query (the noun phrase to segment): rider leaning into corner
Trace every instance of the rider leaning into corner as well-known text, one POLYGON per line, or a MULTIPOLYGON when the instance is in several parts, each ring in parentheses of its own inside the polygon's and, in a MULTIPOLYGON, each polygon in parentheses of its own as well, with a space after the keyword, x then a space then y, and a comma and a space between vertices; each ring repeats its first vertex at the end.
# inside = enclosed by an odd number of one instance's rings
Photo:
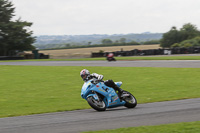
MULTIPOLYGON (((102 75, 100 75, 96 73, 89 74, 91 73, 86 69, 83 69, 80 73, 80 75, 83 80, 83 81, 87 82, 89 80, 94 78, 100 80, 102 80, 104 76, 102 75)), ((118 91, 118 95, 121 100, 123 98, 125 94, 123 95, 124 90, 118 87, 113 81, 114 80, 106 80, 108 81, 104 81, 104 84, 109 87, 111 87, 116 91, 118 91)))

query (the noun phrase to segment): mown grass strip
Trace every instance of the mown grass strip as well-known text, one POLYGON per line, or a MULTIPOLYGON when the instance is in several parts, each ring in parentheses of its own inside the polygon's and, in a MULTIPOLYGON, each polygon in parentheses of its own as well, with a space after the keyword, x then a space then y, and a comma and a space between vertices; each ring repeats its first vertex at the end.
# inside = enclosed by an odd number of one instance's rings
MULTIPOLYGON (((0 117, 15 116, 40 113, 51 112, 63 111, 70 110, 85 109, 90 108, 86 101, 80 97, 81 89, 83 82, 79 75, 80 71, 85 67, 55 66, 0 66, 0 72, 1 76, 0 81, 0 117)), ((91 72, 95 72, 104 75, 104 80, 111 79, 115 81, 122 81, 123 83, 122 88, 133 93, 136 97, 139 103, 145 103, 163 101, 182 99, 195 98, 200 97, 200 69, 198 68, 139 68, 105 67, 86 67, 91 72)))
MULTIPOLYGON (((198 56, 154 56, 156 57, 150 56, 139 56, 123 57, 115 57, 117 61, 118 60, 200 60, 200 55, 198 56)), ((99 58, 84 58, 68 59, 37 59, 21 60, 10 60, 2 61, 4 60, 0 61, 1 62, 10 62, 25 61, 102 61, 107 59, 105 57, 101 57, 99 58)))
POLYGON ((170 124, 154 126, 146 126, 136 127, 126 128, 122 128, 110 130, 95 131, 87 132, 83 132, 86 133, 199 133, 200 131, 200 121, 195 121, 197 122, 188 122, 182 123, 170 124))
POLYGON ((115 57, 119 60, 200 60, 200 55, 198 56, 144 56, 140 57, 142 56, 136 57, 138 56, 130 57, 115 57))

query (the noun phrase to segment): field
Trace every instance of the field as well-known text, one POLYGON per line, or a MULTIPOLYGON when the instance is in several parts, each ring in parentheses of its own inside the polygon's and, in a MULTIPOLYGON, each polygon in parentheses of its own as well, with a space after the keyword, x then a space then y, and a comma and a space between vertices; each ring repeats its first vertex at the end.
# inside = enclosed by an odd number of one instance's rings
POLYGON ((96 131, 92 132, 84 132, 87 133, 199 133, 200 131, 200 121, 198 121, 196 122, 179 123, 174 124, 170 124, 154 126, 145 126, 137 127, 127 128, 123 128, 111 130, 96 131))
POLYGON ((54 59, 57 58, 55 59, 61 58, 62 60, 62 58, 79 57, 90 57, 92 52, 99 52, 101 50, 105 52, 121 51, 122 48, 125 52, 126 50, 141 49, 139 50, 148 49, 156 49, 160 48, 159 45, 137 45, 135 46, 118 46, 106 47, 102 47, 86 48, 69 49, 52 50, 41 50, 40 53, 42 53, 50 55, 50 58, 54 59))
MULTIPOLYGON (((86 101, 80 97, 81 87, 83 82, 79 75, 80 70, 84 68, 82 67, 56 66, 0 66, 0 71, 1 75, 0 82, 0 117, 16 116, 41 113, 63 111, 70 110, 85 109, 90 108, 86 101)), ((145 103, 163 101, 182 99, 195 98, 200 97, 200 69, 198 68, 135 68, 109 67, 87 67, 90 71, 98 73, 103 74, 105 78, 104 80, 111 79, 115 81, 122 81, 123 83, 122 88, 129 91, 135 95, 139 103, 145 103)))

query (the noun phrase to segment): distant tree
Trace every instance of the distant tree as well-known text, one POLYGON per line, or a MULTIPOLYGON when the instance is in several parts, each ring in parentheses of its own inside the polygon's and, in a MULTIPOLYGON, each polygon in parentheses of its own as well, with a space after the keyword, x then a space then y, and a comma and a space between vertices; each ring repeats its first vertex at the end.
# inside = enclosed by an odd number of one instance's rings
POLYGON ((102 42, 102 44, 112 44, 113 43, 112 40, 108 39, 103 39, 102 42))
POLYGON ((180 43, 181 47, 189 46, 190 43, 190 46, 200 46, 200 37, 196 37, 192 39, 185 40, 180 43))
POLYGON ((70 47, 72 45, 68 43, 66 45, 65 43, 65 47, 70 47))
POLYGON ((122 43, 126 43, 126 38, 120 38, 119 42, 122 43))
POLYGON ((183 42, 173 44, 171 47, 191 47, 200 46, 200 36, 190 39, 182 41, 183 42))
POLYGON ((141 44, 135 41, 131 41, 131 42, 125 44, 128 45, 139 45, 141 44))
POLYGON ((92 43, 93 42, 88 42, 88 45, 91 45, 92 43))
POLYGON ((141 44, 147 45, 156 44, 160 44, 160 40, 149 40, 151 41, 142 42, 141 44))
POLYGON ((119 41, 117 40, 113 43, 119 43, 119 41))
POLYGON ((179 47, 182 46, 178 43, 173 43, 175 44, 171 45, 171 48, 179 47))
POLYGON ((163 38, 159 41, 161 42, 160 46, 164 48, 167 47, 169 47, 175 43, 179 43, 180 42, 179 39, 180 39, 179 36, 180 35, 178 29, 177 31, 176 27, 172 27, 171 30, 166 33, 163 34, 163 38))
POLYGON ((181 41, 194 38, 195 37, 200 35, 200 30, 199 32, 196 26, 189 23, 188 23, 184 25, 183 26, 180 30, 181 40, 181 41))
POLYGON ((200 36, 198 36, 194 38, 200 46, 200 36))
POLYGON ((177 28, 176 27, 172 27, 170 31, 166 33, 163 34, 163 37, 162 37, 160 46, 165 48, 166 47, 171 47, 173 44, 182 42, 182 41, 186 40, 191 39, 197 36, 200 36, 200 30, 199 32, 196 26, 189 23, 184 25, 183 26, 180 30, 175 29, 177 28))
POLYGON ((31 50, 35 48, 31 45, 35 40, 35 38, 30 35, 32 35, 32 31, 31 31, 27 28, 29 27, 33 24, 25 21, 21 21, 20 19, 16 20, 15 21, 11 20, 14 15, 14 12, 15 8, 14 8, 12 3, 8 0, 0 0, 0 55, 7 56, 5 55, 9 55, 10 52, 15 51, 31 50))

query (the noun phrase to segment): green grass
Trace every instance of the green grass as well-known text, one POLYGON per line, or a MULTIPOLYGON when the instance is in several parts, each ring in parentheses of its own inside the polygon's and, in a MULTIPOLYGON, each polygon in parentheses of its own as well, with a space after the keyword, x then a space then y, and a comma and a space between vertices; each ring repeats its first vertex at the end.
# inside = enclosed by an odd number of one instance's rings
MULTIPOLYGON (((15 116, 31 114, 50 112, 64 111, 68 110, 85 109, 90 108, 86 101, 80 97, 81 89, 83 82, 79 75, 80 72, 84 67, 56 66, 0 66, 0 117, 15 116)), ((122 88, 133 93, 136 97, 139 103, 143 103, 173 100, 191 98, 195 98, 200 97, 200 69, 198 68, 133 68, 129 67, 125 68, 121 67, 86 67, 88 69, 92 72, 103 74, 105 80, 109 79, 113 79, 115 81, 122 81, 123 83, 122 88)))
POLYGON ((130 57, 116 57, 117 60, 200 60, 200 55, 198 56, 154 56, 156 57, 150 56, 143 56, 141 57, 142 56, 136 57, 138 56, 130 57))
POLYGON ((179 123, 174 124, 170 124, 154 126, 146 126, 136 127, 126 128, 122 128, 111 130, 107 130, 86 132, 84 133, 200 133, 200 121, 198 121, 196 122, 179 123))
POLYGON ((73 58, 69 59, 32 59, 18 60, 4 60, 0 61, 1 62, 12 62, 27 61, 96 61, 101 60, 99 61, 104 60, 106 59, 104 58, 73 58))
MULTIPOLYGON (((156 56, 154 57, 150 56, 152 57, 148 56, 133 56, 129 57, 131 56, 127 57, 114 57, 118 60, 200 60, 200 55, 198 56, 156 56)), ((93 61, 98 60, 96 61, 106 60, 106 58, 105 57, 102 57, 98 58, 85 58, 69 59, 37 59, 21 60, 10 60, 2 61, 4 60, 0 61, 1 62, 10 62, 10 61, 14 62, 19 61, 93 61)))

